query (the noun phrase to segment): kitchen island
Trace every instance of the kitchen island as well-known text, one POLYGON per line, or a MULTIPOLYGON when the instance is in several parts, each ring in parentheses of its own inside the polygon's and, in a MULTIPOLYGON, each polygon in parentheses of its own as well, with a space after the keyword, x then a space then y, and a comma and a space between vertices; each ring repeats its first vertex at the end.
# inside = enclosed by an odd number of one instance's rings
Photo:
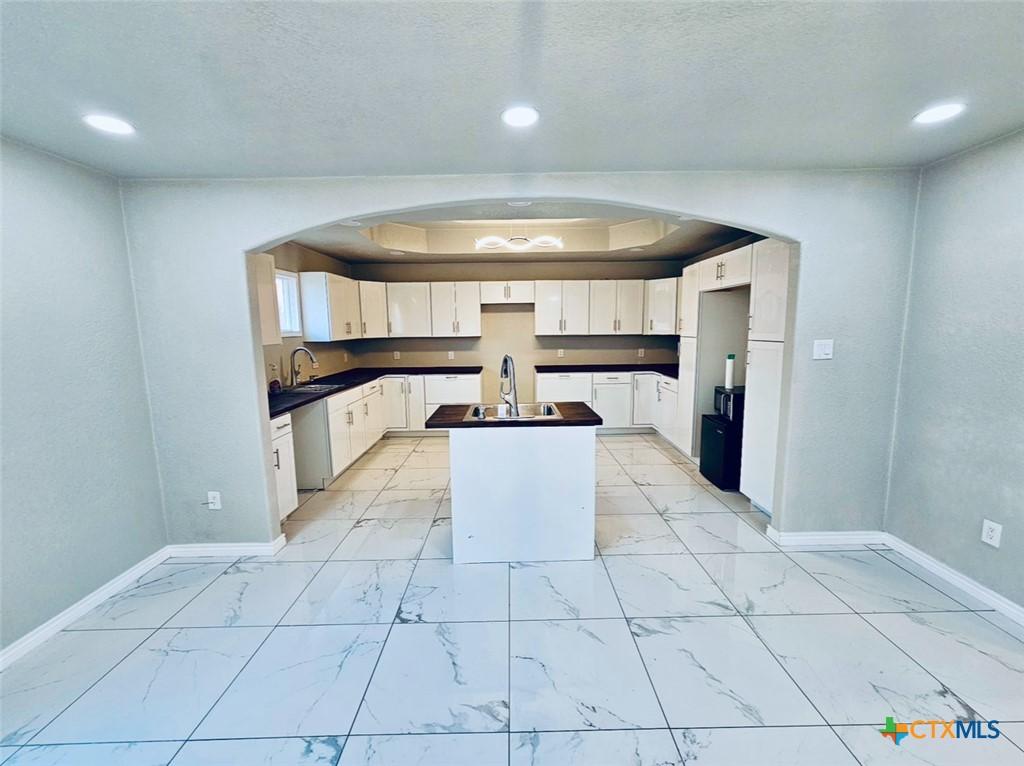
POLYGON ((449 429, 450 444, 453 551, 454 563, 593 559, 594 552, 596 463, 595 458, 596 427, 602 424, 601 418, 584 402, 556 402, 556 416, 510 418, 474 416, 470 405, 445 405, 437 409, 426 421, 426 429, 449 429))

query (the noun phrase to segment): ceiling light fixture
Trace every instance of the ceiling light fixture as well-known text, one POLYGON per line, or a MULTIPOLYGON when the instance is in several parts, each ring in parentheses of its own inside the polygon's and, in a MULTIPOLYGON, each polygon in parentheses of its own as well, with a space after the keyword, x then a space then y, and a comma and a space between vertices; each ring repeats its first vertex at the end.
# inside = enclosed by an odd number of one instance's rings
POLYGON ((534 238, 523 236, 514 236, 507 238, 492 235, 475 240, 476 250, 506 248, 513 251, 523 251, 533 247, 551 247, 562 249, 564 245, 561 238, 548 235, 544 235, 534 238))
POLYGON ((390 253, 388 254, 395 256, 400 256, 405 254, 406 253, 404 251, 394 250, 388 252, 390 253))
POLYGON ((117 135, 130 135, 135 133, 135 128, 130 123, 117 117, 110 115, 94 113, 85 115, 82 119, 85 123, 91 127, 102 132, 117 135))
POLYGON ((340 221, 341 225, 348 227, 361 227, 364 225, 363 222, 356 220, 348 220, 344 221, 340 221))
POLYGON ((913 122, 919 124, 932 124, 946 121, 960 115, 965 109, 965 104, 958 102, 951 102, 933 106, 926 109, 914 116, 913 122))
POLYGON ((532 201, 506 201, 507 206, 515 208, 522 207, 527 207, 532 205, 532 201))
POLYGON ((512 127, 527 127, 531 126, 537 122, 539 118, 539 113, 534 107, 528 106, 516 106, 505 109, 501 114, 501 118, 504 123, 512 127))
POLYGON ((639 247, 634 247, 629 249, 632 252, 643 252, 645 248, 639 247))

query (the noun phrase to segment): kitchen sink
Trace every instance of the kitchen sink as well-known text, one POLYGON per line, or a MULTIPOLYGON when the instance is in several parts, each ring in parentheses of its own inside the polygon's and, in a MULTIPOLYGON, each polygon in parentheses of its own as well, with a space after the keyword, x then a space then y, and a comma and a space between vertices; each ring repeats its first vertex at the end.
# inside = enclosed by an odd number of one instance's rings
POLYGON ((335 390, 340 387, 336 385, 326 384, 301 384, 301 385, 288 389, 284 389, 284 393, 293 393, 297 394, 308 393, 321 393, 335 390))
POLYGON ((468 421, 529 420, 561 420, 562 416, 556 405, 549 403, 529 403, 519 405, 519 415, 514 417, 511 413, 511 407, 507 404, 479 404, 470 406, 463 420, 468 421))

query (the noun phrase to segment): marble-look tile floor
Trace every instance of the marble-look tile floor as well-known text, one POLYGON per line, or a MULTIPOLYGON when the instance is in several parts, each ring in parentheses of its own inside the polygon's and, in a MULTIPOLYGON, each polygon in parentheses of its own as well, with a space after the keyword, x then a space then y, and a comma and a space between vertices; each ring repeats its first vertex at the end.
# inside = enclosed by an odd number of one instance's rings
POLYGON ((389 438, 375 447, 327 491, 308 494, 283 527, 289 543, 275 558, 245 559, 169 559, 0 674, 0 762, 8 766, 237 766, 360 765, 509 766, 857 766, 1024 764, 1024 629, 884 546, 778 548, 765 535, 766 519, 740 495, 711 488, 694 465, 655 435, 599 437, 596 548, 594 561, 452 565, 449 472, 445 438, 389 438), (896 747, 877 731, 889 715, 898 720, 971 718, 999 720, 1004 735, 994 740, 910 741, 896 747))

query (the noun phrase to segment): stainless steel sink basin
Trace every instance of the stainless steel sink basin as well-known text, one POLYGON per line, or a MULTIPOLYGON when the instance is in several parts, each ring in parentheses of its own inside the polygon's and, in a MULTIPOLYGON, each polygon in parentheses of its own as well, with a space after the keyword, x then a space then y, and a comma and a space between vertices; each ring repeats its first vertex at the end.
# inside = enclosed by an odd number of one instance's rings
POLYGON ((479 404, 470 406, 463 420, 468 421, 526 420, 561 420, 562 416, 556 405, 549 403, 529 403, 519 405, 519 416, 512 416, 509 404, 479 404))
POLYGON ((301 385, 285 390, 285 393, 296 393, 300 394, 305 393, 316 393, 332 391, 340 387, 329 384, 301 384, 301 385))

